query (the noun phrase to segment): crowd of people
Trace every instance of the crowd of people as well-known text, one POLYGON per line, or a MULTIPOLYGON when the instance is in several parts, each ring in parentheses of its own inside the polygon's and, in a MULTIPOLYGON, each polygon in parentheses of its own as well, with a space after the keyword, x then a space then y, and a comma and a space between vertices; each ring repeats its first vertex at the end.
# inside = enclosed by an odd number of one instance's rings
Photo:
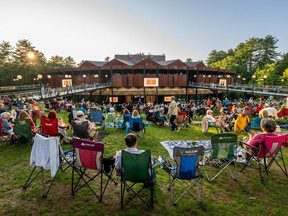
POLYGON ((230 100, 227 98, 221 100, 215 97, 199 101, 196 106, 196 101, 185 102, 177 101, 172 95, 170 103, 155 104, 151 103, 143 103, 140 99, 136 104, 126 103, 113 105, 104 103, 100 104, 83 100, 78 102, 61 98, 49 101, 45 101, 45 110, 50 111, 46 117, 39 106, 33 99, 25 98, 11 98, 5 97, 1 99, 0 108, 0 112, 2 123, 2 132, 12 134, 15 120, 29 119, 31 131, 37 132, 36 122, 36 118, 57 119, 58 128, 72 127, 74 135, 85 134, 85 138, 89 137, 97 140, 98 129, 97 125, 91 121, 91 111, 96 110, 101 111, 103 123, 114 127, 118 127, 125 130, 126 135, 133 130, 133 120, 141 119, 141 129, 145 128, 149 123, 148 122, 169 128, 172 131, 178 132, 181 127, 187 127, 189 124, 198 123, 202 115, 202 131, 207 132, 210 126, 215 126, 221 132, 236 131, 234 132, 244 131, 249 132, 252 127, 260 127, 260 120, 271 117, 275 119, 288 117, 288 110, 286 107, 286 101, 283 99, 276 100, 272 96, 265 100, 261 97, 254 100, 252 97, 248 100, 240 99, 230 100), (64 124, 63 119, 57 117, 57 112, 65 109, 68 113, 68 125, 64 124))

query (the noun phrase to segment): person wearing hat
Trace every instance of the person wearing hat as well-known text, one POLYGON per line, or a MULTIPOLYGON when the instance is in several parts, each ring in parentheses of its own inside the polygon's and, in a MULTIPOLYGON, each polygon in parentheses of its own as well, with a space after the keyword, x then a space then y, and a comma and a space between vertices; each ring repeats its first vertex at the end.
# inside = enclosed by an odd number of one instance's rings
POLYGON ((77 111, 76 114, 76 120, 71 122, 71 124, 73 131, 73 135, 80 138, 87 139, 97 139, 98 133, 97 127, 92 123, 86 119, 84 113, 81 111, 77 111))
POLYGON ((107 115, 104 121, 105 123, 110 124, 114 127, 116 125, 117 121, 117 117, 115 111, 113 107, 111 107, 108 113, 107 114, 107 115))

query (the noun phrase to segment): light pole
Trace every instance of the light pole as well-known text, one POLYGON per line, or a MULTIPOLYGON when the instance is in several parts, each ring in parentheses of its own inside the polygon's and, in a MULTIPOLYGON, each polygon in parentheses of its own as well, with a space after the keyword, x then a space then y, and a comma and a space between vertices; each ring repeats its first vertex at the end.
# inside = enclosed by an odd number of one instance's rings
POLYGON ((240 79, 241 77, 241 75, 238 75, 237 78, 240 79))
POLYGON ((254 91, 254 87, 256 75, 253 75, 252 78, 252 91, 254 91))
POLYGON ((263 84, 265 88, 265 80, 266 80, 268 76, 266 75, 264 75, 263 78, 263 84))
POLYGON ((243 78, 243 84, 245 85, 246 78, 243 78))
POLYGON ((86 84, 86 75, 84 73, 83 77, 84 81, 83 80, 84 83, 84 87, 86 84))
POLYGON ((20 83, 20 89, 22 89, 22 83, 21 79, 22 81, 22 76, 21 75, 17 75, 17 77, 16 81, 18 81, 19 79, 20 83))

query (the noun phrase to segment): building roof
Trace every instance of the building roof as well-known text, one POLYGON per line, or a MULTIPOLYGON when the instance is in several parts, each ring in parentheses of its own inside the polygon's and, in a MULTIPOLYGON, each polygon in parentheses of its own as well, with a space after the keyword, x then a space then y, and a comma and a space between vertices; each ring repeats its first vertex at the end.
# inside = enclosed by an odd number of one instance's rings
POLYGON ((200 64, 205 64, 201 61, 197 61, 199 62, 185 62, 186 65, 190 67, 195 67, 199 65, 200 64))
POLYGON ((86 60, 82 63, 87 62, 88 62, 94 65, 100 67, 98 66, 102 66, 108 62, 102 61, 94 61, 86 60))
POLYGON ((170 60, 166 61, 155 61, 162 66, 166 66, 178 60, 170 60))

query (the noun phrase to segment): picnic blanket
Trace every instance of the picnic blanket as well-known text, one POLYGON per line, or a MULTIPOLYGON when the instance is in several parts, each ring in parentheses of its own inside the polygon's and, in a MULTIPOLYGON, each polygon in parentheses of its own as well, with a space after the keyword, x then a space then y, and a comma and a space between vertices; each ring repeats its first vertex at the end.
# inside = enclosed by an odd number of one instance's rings
POLYGON ((174 147, 188 148, 191 147, 203 146, 205 150, 204 149, 205 153, 208 153, 212 151, 212 149, 211 140, 189 140, 185 141, 182 140, 178 141, 164 141, 160 142, 163 147, 168 151, 170 157, 173 159, 173 151, 174 147))

